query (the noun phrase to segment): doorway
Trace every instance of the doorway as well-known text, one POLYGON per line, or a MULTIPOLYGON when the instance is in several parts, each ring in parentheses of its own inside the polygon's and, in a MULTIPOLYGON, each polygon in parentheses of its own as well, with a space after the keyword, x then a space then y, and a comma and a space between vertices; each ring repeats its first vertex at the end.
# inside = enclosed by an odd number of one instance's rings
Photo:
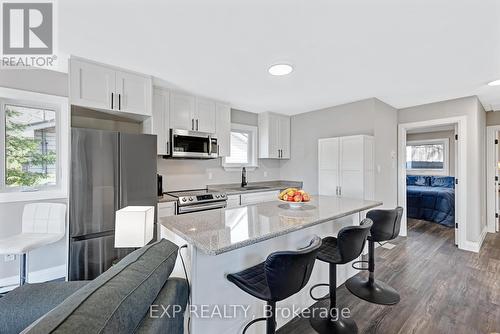
POLYGON ((466 165, 467 159, 466 144, 466 117, 455 117, 418 122, 398 124, 398 137, 399 162, 398 173, 398 204, 404 208, 404 213, 401 225, 401 235, 406 236, 408 229, 408 216, 413 217, 421 212, 435 222, 453 228, 455 233, 455 244, 460 248, 465 249, 466 213, 466 165), (429 207, 429 203, 436 203, 447 200, 449 204, 438 208, 429 207), (419 196, 426 199, 422 202, 427 206, 422 209, 417 206, 418 201, 413 200, 419 196), (420 159, 414 157, 430 156, 435 158, 420 159), (410 194, 410 188, 407 183, 417 190, 410 194), (453 133, 444 139, 444 132, 453 133), (440 133, 437 138, 429 133, 440 133), (444 182, 444 188, 452 189, 442 189, 440 182, 444 182), (416 181, 416 186, 426 186, 423 188, 413 187, 416 181), (453 196, 445 194, 452 191, 453 196), (427 132, 425 136, 416 136, 427 132), (432 213, 434 208, 437 213, 432 213), (450 146, 453 151, 450 154, 450 146), (439 154, 433 152, 439 150, 439 154), (442 158, 447 155, 446 159, 442 158))
POLYGON ((487 156, 486 160, 487 166, 487 184, 486 188, 487 194, 487 232, 492 233, 499 232, 500 228, 500 181, 500 143, 499 145, 500 137, 500 126, 487 126, 487 156))

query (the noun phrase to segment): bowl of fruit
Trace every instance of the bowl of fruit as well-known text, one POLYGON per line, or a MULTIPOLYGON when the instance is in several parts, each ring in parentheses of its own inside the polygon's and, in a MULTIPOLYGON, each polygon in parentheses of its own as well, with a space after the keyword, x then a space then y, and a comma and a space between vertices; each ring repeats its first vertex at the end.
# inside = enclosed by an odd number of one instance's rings
POLYGON ((288 204, 290 208, 299 208, 303 206, 303 205, 311 200, 311 196, 306 192, 304 190, 300 190, 296 188, 288 188, 284 190, 279 194, 279 199, 280 201, 288 204))

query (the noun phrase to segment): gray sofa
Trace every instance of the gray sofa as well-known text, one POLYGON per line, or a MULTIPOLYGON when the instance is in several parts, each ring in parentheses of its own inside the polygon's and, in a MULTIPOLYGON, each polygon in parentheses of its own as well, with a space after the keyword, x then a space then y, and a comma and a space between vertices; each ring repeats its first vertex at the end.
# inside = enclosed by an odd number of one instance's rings
POLYGON ((175 264, 178 246, 164 239, 133 252, 93 281, 77 282, 52 282, 26 285, 10 292, 0 300, 0 333, 72 333, 163 333, 182 334, 184 329, 184 313, 188 298, 188 288, 185 280, 169 277, 175 264), (171 310, 168 314, 164 314, 162 306, 171 310))

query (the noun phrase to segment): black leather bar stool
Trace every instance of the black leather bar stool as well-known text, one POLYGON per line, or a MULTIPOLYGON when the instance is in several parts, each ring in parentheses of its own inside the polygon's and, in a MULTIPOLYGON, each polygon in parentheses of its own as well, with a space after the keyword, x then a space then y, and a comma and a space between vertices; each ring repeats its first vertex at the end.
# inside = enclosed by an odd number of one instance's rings
MULTIPOLYGON (((396 304, 400 301, 400 297, 397 291, 385 283, 375 279, 374 275, 375 265, 375 242, 379 242, 388 241, 394 239, 399 235, 401 219, 403 212, 403 207, 398 207, 392 210, 372 210, 368 212, 366 216, 371 219, 373 223, 368 240, 369 249, 368 251, 369 261, 357 261, 360 263, 364 263, 368 262, 368 267, 369 275, 368 279, 358 276, 351 277, 346 283, 347 289, 353 294, 362 299, 372 303, 387 305, 392 305, 396 304)), ((358 268, 353 264, 354 269, 367 270, 364 268, 358 268)))
POLYGON ((336 272, 337 264, 344 264, 349 262, 361 255, 372 224, 371 219, 364 219, 359 226, 350 226, 342 228, 336 237, 327 237, 322 240, 322 245, 317 256, 318 260, 329 263, 329 284, 318 284, 313 286, 310 290, 310 296, 316 301, 330 298, 328 317, 319 316, 325 312, 313 312, 313 316, 310 319, 311 326, 319 333, 357 333, 358 331, 355 321, 351 319, 341 317, 341 314, 337 314, 336 294, 337 280, 336 272), (313 297, 312 290, 320 286, 329 286, 329 297, 317 298, 313 297))
POLYGON ((280 301, 289 297, 300 291, 307 283, 310 277, 314 264, 317 253, 321 245, 321 239, 315 236, 307 247, 294 251, 281 251, 270 254, 265 261, 257 265, 237 273, 227 275, 227 279, 244 291, 257 298, 266 301, 268 306, 268 310, 271 310, 271 317, 254 319, 245 326, 243 333, 254 323, 260 321, 266 321, 266 333, 269 334, 275 333, 276 329, 275 312, 276 302, 280 301))

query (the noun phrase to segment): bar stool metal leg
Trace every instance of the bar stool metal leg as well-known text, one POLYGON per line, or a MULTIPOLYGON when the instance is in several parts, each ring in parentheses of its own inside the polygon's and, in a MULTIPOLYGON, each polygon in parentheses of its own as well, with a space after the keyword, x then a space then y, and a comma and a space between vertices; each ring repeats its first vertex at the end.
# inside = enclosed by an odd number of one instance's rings
POLYGON ((351 293, 364 300, 374 303, 384 305, 392 305, 396 304, 400 301, 400 297, 397 291, 389 285, 374 278, 375 263, 374 254, 374 241, 368 241, 369 249, 369 275, 368 279, 356 275, 345 282, 346 287, 351 293))
POLYGON ((328 317, 323 317, 320 315, 324 315, 324 312, 313 312, 313 315, 310 320, 311 325, 315 331, 321 334, 333 334, 337 333, 342 334, 347 334, 358 333, 358 329, 354 320, 342 317, 342 313, 337 311, 336 296, 336 287, 337 283, 336 270, 336 264, 329 263, 329 278, 330 284, 329 290, 330 304, 328 317))
POLYGON ((27 275, 27 257, 26 253, 25 253, 21 255, 20 260, 20 286, 22 286, 26 283, 27 275))

